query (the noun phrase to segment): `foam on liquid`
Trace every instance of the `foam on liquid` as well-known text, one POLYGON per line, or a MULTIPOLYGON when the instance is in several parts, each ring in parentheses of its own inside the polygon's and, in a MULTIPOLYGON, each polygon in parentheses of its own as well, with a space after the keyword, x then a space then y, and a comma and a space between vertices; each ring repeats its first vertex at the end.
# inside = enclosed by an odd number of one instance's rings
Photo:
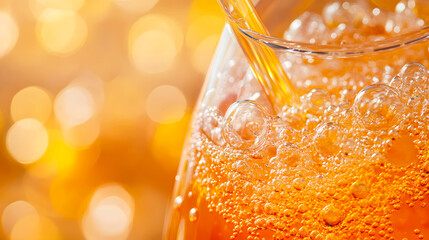
MULTIPOLYGON (((285 106, 279 116, 271 116, 263 106, 251 100, 240 101, 231 105, 224 115, 215 107, 204 107, 196 119, 184 157, 193 166, 192 191, 198 192, 208 204, 208 209, 218 214, 228 223, 234 226, 231 238, 245 236, 249 239, 258 239, 267 234, 276 239, 291 237, 306 239, 390 239, 402 232, 391 219, 403 209, 416 208, 427 214, 425 197, 429 194, 429 186, 427 182, 429 175, 429 97, 429 74, 426 68, 418 63, 407 63, 397 73, 394 64, 386 63, 382 76, 358 78, 349 76, 342 79, 319 76, 323 82, 323 88, 314 88, 314 83, 302 81, 297 83, 299 91, 307 92, 301 96, 301 107, 285 106)), ((410 25, 420 26, 422 20, 409 11, 406 2, 400 2, 392 14, 372 9, 358 1, 354 1, 345 6, 337 2, 327 6, 321 16, 313 13, 304 13, 284 34, 288 40, 307 40, 311 42, 332 43, 358 42, 378 39, 401 33, 402 29, 411 29, 410 25), (378 21, 373 23, 364 21, 378 21)), ((192 208, 190 214, 190 222, 198 222, 198 209, 192 208)), ((422 63, 427 65, 427 48, 423 54, 416 50, 408 54, 421 54, 422 63)), ((362 73, 366 76, 375 71, 368 65, 362 67, 362 73)), ((414 229, 413 235, 419 238, 425 237, 420 229, 414 229)), ((428 228, 429 215, 423 213, 423 220, 428 228)), ((175 203, 182 204, 183 199, 180 195, 175 203)), ((406 53, 399 62, 407 61, 406 53)), ((291 55, 284 57, 290 62, 291 55)))

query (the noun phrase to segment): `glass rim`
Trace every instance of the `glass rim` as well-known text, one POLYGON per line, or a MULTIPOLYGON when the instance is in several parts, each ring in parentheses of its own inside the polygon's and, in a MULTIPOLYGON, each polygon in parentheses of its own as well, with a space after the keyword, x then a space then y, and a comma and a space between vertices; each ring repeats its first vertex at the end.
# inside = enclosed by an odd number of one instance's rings
POLYGON ((429 38, 429 24, 417 30, 391 37, 376 41, 372 41, 360 43, 339 45, 328 44, 324 45, 292 41, 265 35, 250 30, 235 22, 243 35, 248 38, 266 45, 269 47, 289 52, 313 55, 323 55, 327 56, 331 55, 338 56, 346 56, 361 55, 371 53, 383 52, 422 42, 429 38))
POLYGON ((221 0, 221 6, 227 14, 227 23, 236 25, 244 37, 250 40, 258 42, 272 48, 289 52, 310 55, 322 55, 327 56, 346 57, 371 53, 383 52, 422 42, 429 38, 429 25, 425 25, 419 29, 395 36, 376 41, 372 41, 360 43, 339 45, 328 44, 326 45, 292 41, 265 35, 258 33, 250 29, 240 21, 232 16, 232 9, 229 9, 221 0))

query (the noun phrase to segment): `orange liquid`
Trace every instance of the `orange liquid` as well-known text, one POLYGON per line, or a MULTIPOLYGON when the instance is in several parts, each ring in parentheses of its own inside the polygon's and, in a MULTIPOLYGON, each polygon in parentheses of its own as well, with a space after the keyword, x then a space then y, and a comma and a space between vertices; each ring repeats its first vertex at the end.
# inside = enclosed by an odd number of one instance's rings
MULTIPOLYGON (((429 237, 429 127, 428 75, 423 66, 408 65, 410 71, 422 70, 423 75, 413 79, 400 70, 405 63, 419 62, 428 67, 427 43, 423 42, 399 49, 330 62, 324 58, 290 55, 287 59, 295 58, 311 67, 309 71, 316 69, 320 75, 300 77, 305 71, 289 72, 298 92, 303 95, 301 108, 284 107, 277 117, 265 115, 268 131, 261 125, 249 125, 250 130, 246 129, 245 124, 234 125, 235 121, 252 122, 265 113, 243 119, 231 117, 226 110, 236 99, 230 95, 220 96, 212 109, 198 108, 182 158, 182 164, 177 176, 171 211, 166 226, 166 239, 327 239, 425 239, 429 237), (260 136, 267 133, 266 140, 257 147, 248 149, 254 139, 253 134, 260 136), (224 126, 229 126, 245 144, 234 139, 229 139, 224 126), (216 129, 223 128, 223 141, 216 137, 216 129), (218 116, 224 119, 214 123, 210 122, 209 117, 218 116), (397 74, 400 81, 389 84, 391 78, 397 74), (386 80, 385 66, 390 69, 391 76, 386 80), (337 67, 335 71, 327 66, 337 67)), ((226 83, 223 89, 235 88, 234 83, 226 83)), ((240 105, 253 106, 259 110, 257 104, 247 102, 240 105)))
MULTIPOLYGON (((187 186, 184 195, 175 199, 176 201, 166 239, 230 239, 232 235, 236 239, 281 239, 285 238, 298 239, 354 239, 421 239, 429 234, 429 219, 428 196, 429 192, 427 182, 429 167, 425 156, 422 161, 417 158, 418 152, 410 138, 406 137, 395 143, 388 153, 387 163, 372 163, 368 166, 359 163, 362 172, 341 175, 340 179, 334 175, 331 179, 327 180, 316 194, 307 186, 299 190, 286 185, 278 189, 273 189, 272 193, 254 193, 254 188, 249 188, 246 177, 234 187, 230 181, 222 185, 221 180, 210 183, 203 183, 208 176, 223 175, 237 171, 232 169, 226 171, 219 166, 202 162, 195 167, 197 168, 207 164, 207 168, 196 173, 197 177, 187 186), (356 182, 360 184, 359 178, 369 180, 373 174, 371 185, 363 180, 362 183, 370 186, 370 190, 354 188, 356 182), (206 190, 212 188, 216 188, 217 196, 207 197, 206 190), (334 202, 335 206, 331 209, 334 213, 324 213, 323 209, 334 202), (333 218, 331 227, 323 218, 333 218), (236 204, 244 206, 239 212, 235 208, 236 204), (337 217, 335 211, 339 211, 339 223, 335 223, 337 217), (398 167, 405 162, 407 168, 398 167), (251 198, 252 194, 261 194, 251 198), (192 209, 198 210, 195 215, 192 209), (202 173, 208 170, 212 173, 202 173), (200 174, 205 177, 198 178, 200 174), (263 197, 269 197, 264 201, 263 197)), ((211 153, 213 157, 219 157, 223 149, 216 149, 211 153)), ((269 177, 261 175, 257 181, 269 182, 269 177)), ((357 166, 349 166, 340 171, 351 171, 357 166)), ((240 160, 239 158, 228 158, 232 162, 240 160)), ((208 139, 197 139, 205 144, 208 139)))

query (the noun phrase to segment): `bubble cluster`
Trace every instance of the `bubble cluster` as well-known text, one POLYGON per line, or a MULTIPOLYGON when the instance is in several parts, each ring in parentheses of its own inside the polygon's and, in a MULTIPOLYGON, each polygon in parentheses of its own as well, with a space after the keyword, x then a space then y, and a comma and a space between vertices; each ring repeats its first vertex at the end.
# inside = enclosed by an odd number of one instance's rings
POLYGON ((423 27, 425 21, 415 14, 418 10, 415 4, 407 4, 403 1, 397 3, 395 12, 388 11, 383 7, 377 7, 369 6, 367 2, 363 0, 350 0, 346 1, 334 1, 326 5, 323 9, 321 14, 305 12, 290 24, 289 28, 285 32, 283 37, 287 40, 301 42, 324 44, 347 44, 360 43, 368 41, 379 41, 402 33, 406 33, 423 27))
MULTIPOLYGON (((429 123, 429 118, 420 116, 420 110, 407 106, 399 89, 406 89, 400 85, 404 78, 407 84, 414 82, 413 90, 421 86, 421 92, 425 91, 426 69, 416 64, 408 64, 394 76, 389 85, 375 84, 363 86, 361 91, 346 88, 335 91, 315 89, 303 95, 301 107, 285 106, 278 117, 271 116, 259 103, 249 100, 233 103, 224 114, 216 107, 204 106, 195 123, 190 139, 192 146, 185 154, 193 170, 187 173, 195 177, 195 185, 201 195, 192 193, 188 198, 195 199, 195 204, 184 206, 186 198, 178 197, 174 200, 175 208, 186 215, 186 220, 191 224, 205 220, 204 204, 194 196, 199 196, 208 204, 208 212, 214 212, 236 227, 231 232, 231 239, 247 236, 258 239, 271 234, 280 239, 293 236, 300 239, 349 239, 353 236, 363 235, 388 237, 394 235, 394 230, 387 227, 392 225, 392 214, 413 207, 424 207, 426 202, 419 203, 428 192, 426 179, 429 175, 427 144, 429 133, 424 127, 429 123), (403 204, 403 196, 412 196, 403 204)), ((429 109, 429 103, 423 101, 421 109, 429 109)))
POLYGON ((343 132, 342 127, 332 122, 328 122, 328 123, 317 126, 314 142, 318 151, 323 155, 329 154, 333 154, 339 151, 339 148, 343 140, 343 132))

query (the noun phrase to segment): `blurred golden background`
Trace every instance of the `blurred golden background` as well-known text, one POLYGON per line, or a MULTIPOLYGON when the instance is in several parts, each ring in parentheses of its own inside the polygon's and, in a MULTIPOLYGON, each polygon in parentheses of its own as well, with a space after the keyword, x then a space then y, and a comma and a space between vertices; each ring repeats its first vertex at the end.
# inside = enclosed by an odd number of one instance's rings
POLYGON ((164 217, 171 193, 188 124, 216 44, 224 24, 224 19, 215 0, 0 0, 0 174, 1 239, 25 240, 88 239, 98 240, 143 239, 161 239, 164 217))

